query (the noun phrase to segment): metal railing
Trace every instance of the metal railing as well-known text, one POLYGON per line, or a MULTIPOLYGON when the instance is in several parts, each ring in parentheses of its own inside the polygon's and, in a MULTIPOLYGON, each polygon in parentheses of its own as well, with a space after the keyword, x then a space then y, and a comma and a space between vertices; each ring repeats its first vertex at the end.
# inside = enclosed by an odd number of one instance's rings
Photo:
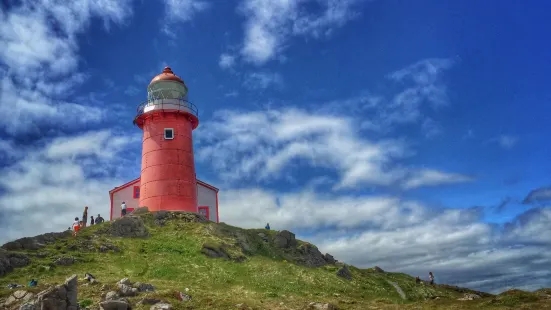
POLYGON ((160 109, 164 109, 165 105, 169 109, 173 109, 186 111, 188 110, 194 115, 198 118, 198 110, 196 106, 192 103, 186 100, 182 99, 156 99, 154 100, 149 100, 138 105, 137 109, 137 113, 136 117, 137 117, 144 113, 144 108, 152 106, 160 106, 160 109))

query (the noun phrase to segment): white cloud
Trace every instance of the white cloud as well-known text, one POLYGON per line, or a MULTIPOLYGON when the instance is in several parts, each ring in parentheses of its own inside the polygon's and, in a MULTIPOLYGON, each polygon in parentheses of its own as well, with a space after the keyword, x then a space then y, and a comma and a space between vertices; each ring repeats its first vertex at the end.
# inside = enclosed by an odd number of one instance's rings
POLYGON ((140 94, 140 89, 135 86, 131 85, 127 87, 124 92, 126 95, 133 96, 138 94, 139 92, 140 94))
POLYGON ((228 188, 220 193, 220 221, 249 228, 263 227, 268 221, 275 230, 287 229, 298 233, 297 237, 314 243, 324 252, 330 252, 339 260, 365 268, 377 265, 389 271, 400 271, 426 278, 429 271, 435 272, 437 282, 461 285, 491 291, 501 291, 513 286, 521 288, 532 289, 550 285, 548 267, 551 262, 551 254, 547 249, 551 242, 548 237, 551 220, 551 209, 534 209, 519 217, 509 229, 503 230, 492 225, 481 222, 482 214, 480 209, 445 209, 437 211, 419 202, 383 196, 334 196, 324 192, 308 189, 291 193, 266 191, 258 188, 228 188))
POLYGON ((49 141, 40 147, 18 147, 23 155, 11 165, 1 170, 0 186, 4 192, 0 199, 0 212, 10 219, 0 225, 0 243, 16 238, 67 229, 75 216, 80 216, 84 206, 88 205, 93 214, 101 213, 108 217, 109 197, 107 193, 110 189, 127 181, 117 176, 125 176, 128 162, 132 160, 120 155, 130 145, 138 141, 140 136, 117 136, 110 130, 90 131, 80 135, 59 138, 49 141))
POLYGON ((241 4, 239 10, 247 19, 245 27, 245 37, 241 52, 245 60, 260 65, 274 58, 285 49, 289 36, 300 35, 319 37, 323 34, 328 35, 335 28, 343 26, 346 22, 359 15, 352 11, 352 6, 359 1, 349 0, 342 0, 338 1, 332 0, 317 1, 312 5, 319 4, 322 8, 322 13, 317 15, 308 13, 304 7, 312 1, 284 0, 244 0, 241 4))
POLYGON ((65 99, 85 80, 86 75, 78 70, 79 59, 77 41, 77 36, 88 27, 93 16, 102 19, 106 28, 113 22, 120 25, 131 16, 130 0, 119 1, 109 0, 96 1, 86 0, 67 1, 45 1, 26 2, 12 7, 0 16, 0 60, 6 68, 1 79, 2 89, 0 100, 0 109, 11 111, 13 116, 1 125, 8 133, 15 134, 30 131, 36 131, 39 125, 44 122, 56 123, 62 121, 66 126, 98 121, 102 115, 102 111, 96 107, 70 102, 65 99))
POLYGON ((223 69, 228 69, 233 67, 235 63, 235 56, 228 54, 224 53, 220 55, 219 66, 223 69))
POLYGON ((413 172, 409 179, 404 182, 403 187, 406 189, 411 189, 424 186, 428 186, 459 183, 468 182, 474 181, 474 178, 467 176, 459 174, 447 173, 435 170, 424 169, 413 172))
POLYGON ((206 10, 212 6, 209 2, 198 0, 164 0, 165 6, 165 16, 162 20, 162 31, 169 36, 174 37, 175 35, 173 28, 176 22, 188 22, 192 20, 195 16, 197 14, 206 10))
POLYGON ((311 112, 288 106, 264 111, 247 112, 231 110, 218 111, 212 120, 203 123, 197 140, 201 145, 197 151, 197 160, 211 163, 223 179, 231 180, 241 179, 268 180, 279 179, 285 176, 293 175, 294 168, 299 163, 314 168, 323 168, 337 172, 340 180, 334 184, 334 189, 353 188, 365 184, 388 186, 404 182, 404 188, 409 189, 425 185, 434 185, 466 181, 459 175, 433 171, 425 171, 417 172, 413 169, 407 169, 396 164, 395 160, 411 155, 408 146, 398 140, 383 140, 373 141, 363 138, 356 129, 358 121, 351 117, 339 116, 311 112))
POLYGON ((283 79, 279 73, 261 72, 254 72, 246 75, 245 79, 243 83, 244 86, 250 89, 265 89, 271 86, 279 87, 283 85, 283 79))
POLYGON ((518 141, 518 137, 509 135, 502 135, 497 138, 496 139, 499 145, 504 148, 506 149, 510 149, 514 147, 517 143, 518 141))

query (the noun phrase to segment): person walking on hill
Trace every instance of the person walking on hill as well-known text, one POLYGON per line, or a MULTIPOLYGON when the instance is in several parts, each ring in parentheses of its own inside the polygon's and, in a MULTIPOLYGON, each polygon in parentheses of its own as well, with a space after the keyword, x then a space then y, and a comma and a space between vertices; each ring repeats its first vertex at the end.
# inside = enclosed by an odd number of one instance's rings
POLYGON ((100 224, 104 222, 104 219, 99 215, 101 214, 98 214, 95 220, 95 224, 100 224))
POLYGON ((432 272, 429 272, 429 278, 430 282, 429 283, 430 285, 434 285, 434 276, 432 272))
POLYGON ((78 233, 80 226, 79 220, 78 217, 75 217, 75 220, 72 225, 73 231, 73 236, 76 236, 77 232, 78 233))
POLYGON ((83 227, 86 227, 87 223, 88 215, 88 208, 89 207, 85 206, 82 219, 83 225, 83 227))
POLYGON ((127 208, 125 202, 123 201, 121 205, 121 212, 122 216, 125 216, 126 214, 127 208))
POLYGON ((94 225, 95 221, 94 223, 94 218, 92 215, 90 219, 90 224, 91 226, 94 225))

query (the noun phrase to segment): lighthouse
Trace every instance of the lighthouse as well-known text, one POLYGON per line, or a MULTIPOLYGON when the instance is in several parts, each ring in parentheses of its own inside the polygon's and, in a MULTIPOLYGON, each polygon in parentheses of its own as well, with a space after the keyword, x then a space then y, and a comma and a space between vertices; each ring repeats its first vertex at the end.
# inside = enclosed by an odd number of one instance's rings
POLYGON ((133 123, 143 131, 142 144, 140 177, 124 184, 116 187, 109 191, 111 204, 110 213, 111 220, 121 217, 121 203, 125 202, 128 213, 139 207, 148 207, 149 211, 183 211, 200 213, 210 220, 219 223, 218 200, 218 189, 207 183, 197 179, 195 171, 192 132, 199 126, 198 109, 188 99, 188 88, 183 79, 176 75, 170 67, 165 67, 163 71, 152 79, 147 88, 147 100, 139 105, 133 123))

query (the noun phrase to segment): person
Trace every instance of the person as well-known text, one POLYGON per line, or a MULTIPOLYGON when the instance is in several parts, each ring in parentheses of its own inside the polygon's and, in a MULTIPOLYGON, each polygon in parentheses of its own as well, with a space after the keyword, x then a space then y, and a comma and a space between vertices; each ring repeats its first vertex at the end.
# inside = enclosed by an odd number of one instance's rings
POLYGON ((73 236, 77 236, 76 235, 79 230, 80 226, 79 218, 77 217, 75 217, 75 220, 72 225, 73 229, 73 236))
POLYGON ((86 205, 83 213, 82 223, 83 221, 83 227, 86 227, 88 215, 88 208, 86 205))
POLYGON ((416 282, 416 284, 420 284, 421 282, 420 278, 418 275, 415 280, 416 282))
POLYGON ((268 222, 265 227, 265 229, 270 230, 270 226, 268 222))
POLYGON ((121 212, 122 216, 125 216, 126 214, 126 205, 124 201, 123 201, 121 205, 121 212))
POLYGON ((434 285, 434 276, 432 272, 429 272, 429 275, 430 285, 434 285))
POLYGON ((90 224, 93 225, 94 225, 94 218, 92 215, 90 219, 90 224))
POLYGON ((98 214, 95 220, 95 224, 100 224, 104 222, 104 219, 99 215, 101 214, 98 214))

